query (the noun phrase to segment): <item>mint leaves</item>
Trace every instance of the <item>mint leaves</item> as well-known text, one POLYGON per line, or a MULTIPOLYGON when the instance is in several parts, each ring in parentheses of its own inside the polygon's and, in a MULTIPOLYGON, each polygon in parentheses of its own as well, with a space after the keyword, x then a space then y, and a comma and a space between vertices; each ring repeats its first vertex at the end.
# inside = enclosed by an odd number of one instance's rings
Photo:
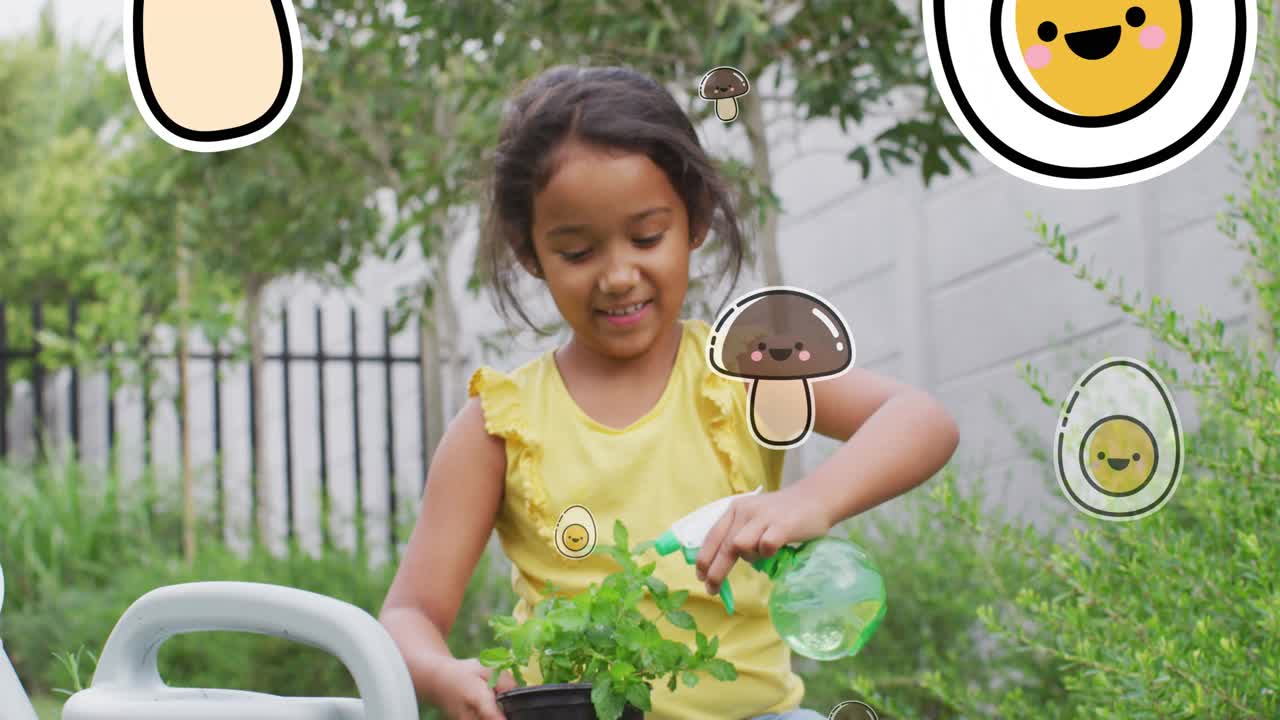
POLYGON ((614 527, 614 545, 597 547, 595 552, 607 555, 622 568, 574 597, 558 597, 550 586, 546 598, 536 605, 527 622, 519 623, 511 616, 495 616, 489 621, 497 637, 508 645, 489 649, 479 655, 480 662, 493 670, 490 683, 493 687, 502 671, 511 671, 518 683, 527 684, 518 669, 535 656, 545 684, 581 682, 592 683, 592 701, 600 720, 618 720, 628 704, 646 712, 651 711, 652 682, 664 679, 672 691, 680 681, 689 688, 697 684, 700 672, 727 683, 738 677, 733 664, 715 657, 719 640, 697 632, 694 617, 681 608, 688 598, 688 591, 671 592, 663 581, 653 575, 657 563, 640 564, 638 558, 652 547, 651 541, 630 548, 626 527, 618 520, 614 527), (650 595, 666 623, 696 633, 696 650, 664 637, 655 622, 638 611, 639 601, 650 595))

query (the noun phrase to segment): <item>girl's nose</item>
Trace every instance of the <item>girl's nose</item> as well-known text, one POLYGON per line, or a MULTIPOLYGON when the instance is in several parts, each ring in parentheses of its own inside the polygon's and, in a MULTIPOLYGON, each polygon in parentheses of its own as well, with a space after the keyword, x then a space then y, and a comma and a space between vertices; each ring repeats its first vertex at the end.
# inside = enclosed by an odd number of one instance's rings
POLYGON ((610 261, 599 279, 599 290, 603 293, 612 295, 625 294, 639 281, 639 271, 635 264, 625 257, 614 256, 610 261))

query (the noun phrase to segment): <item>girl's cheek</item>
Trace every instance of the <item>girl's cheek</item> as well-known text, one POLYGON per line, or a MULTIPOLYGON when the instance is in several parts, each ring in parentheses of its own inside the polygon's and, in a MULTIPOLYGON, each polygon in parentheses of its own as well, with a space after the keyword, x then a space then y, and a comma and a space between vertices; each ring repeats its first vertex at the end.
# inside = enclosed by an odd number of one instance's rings
POLYGON ((1035 70, 1045 67, 1051 61, 1051 53, 1048 47, 1041 44, 1031 46, 1027 50, 1025 56, 1026 61, 1030 69, 1035 70))

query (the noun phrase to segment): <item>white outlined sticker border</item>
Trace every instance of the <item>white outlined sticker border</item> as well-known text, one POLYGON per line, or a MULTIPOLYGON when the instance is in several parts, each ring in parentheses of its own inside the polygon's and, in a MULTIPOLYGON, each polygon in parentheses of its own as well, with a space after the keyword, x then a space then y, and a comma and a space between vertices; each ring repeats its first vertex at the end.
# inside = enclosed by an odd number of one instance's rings
POLYGON ((1129 357, 1109 357, 1089 368, 1075 383, 1063 404, 1055 430, 1053 445, 1053 456, 1059 486, 1067 500, 1081 512, 1097 519, 1120 522, 1137 520, 1159 511, 1175 494, 1184 466, 1184 450, 1183 425, 1171 392, 1158 374, 1143 362, 1129 357), (1098 420, 1109 417, 1130 417, 1138 420, 1155 436, 1158 452, 1165 454, 1165 462, 1154 469, 1155 475, 1139 492, 1121 497, 1107 497, 1093 488, 1082 465, 1081 452, 1091 430, 1098 420), (1133 380, 1143 378, 1142 398, 1122 391, 1139 387, 1133 380), (1159 441, 1173 445, 1171 457, 1159 441), (1095 507, 1094 502, 1105 503, 1113 507, 1095 507), (1147 393, 1147 388, 1153 389, 1158 396, 1147 393), (1152 406, 1161 413, 1154 416, 1152 406), (1146 406, 1139 405, 1138 400, 1146 401, 1146 406))
MULTIPOLYGON (((152 93, 139 74, 135 49, 135 23, 140 24, 140 13, 145 0, 123 0, 123 15, 124 59, 131 91, 135 105, 150 129, 168 144, 189 152, 212 153, 237 149, 255 144, 268 138, 287 122, 295 107, 300 94, 303 72, 302 38, 292 0, 272 0, 273 10, 282 14, 287 26, 289 49, 285 71, 287 76, 288 88, 278 109, 274 105, 262 117, 270 117, 257 128, 242 135, 219 137, 240 130, 236 128, 222 131, 207 131, 213 137, 207 140, 182 136, 157 117, 151 106, 155 99, 147 100, 152 93)), ((202 135, 207 133, 190 131, 190 135, 202 135)), ((262 118, 247 125, 258 125, 262 118)), ((159 2, 168 2, 173 0, 151 0, 159 2)))
MULTIPOLYGON (((1062 189, 1099 189, 1119 187, 1149 180, 1183 165, 1215 141, 1234 116, 1246 94, 1256 52, 1258 13, 1253 0, 1191 0, 1197 29, 1192 32, 1191 49, 1177 83, 1161 101, 1137 118, 1109 127, 1077 127, 1052 120, 1023 102, 998 68, 991 36, 992 12, 974 12, 971 0, 922 0, 926 42, 934 82, 955 124, 984 157, 1009 174, 1032 183, 1062 189), (1204 112, 1206 88, 1216 83, 1211 108, 1204 112), (1221 9, 1230 2, 1229 12, 1221 9)), ((982 7, 994 9, 1006 0, 987 0, 982 7)))

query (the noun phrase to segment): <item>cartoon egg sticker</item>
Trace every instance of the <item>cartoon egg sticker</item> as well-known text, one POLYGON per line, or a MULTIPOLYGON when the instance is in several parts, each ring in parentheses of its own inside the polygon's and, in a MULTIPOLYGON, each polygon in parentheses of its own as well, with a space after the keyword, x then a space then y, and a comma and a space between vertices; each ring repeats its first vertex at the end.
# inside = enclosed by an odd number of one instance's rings
POLYGON ((1068 500, 1081 511, 1096 518, 1117 521, 1135 520, 1158 511, 1174 495, 1183 465, 1182 427, 1172 396, 1159 376, 1142 362, 1129 358, 1110 358, 1095 365, 1079 379, 1066 399, 1056 434, 1055 457, 1060 486, 1068 500))
POLYGON ((597 528, 593 517, 587 508, 581 505, 575 505, 566 509, 559 518, 554 535, 556 548, 565 557, 571 559, 581 559, 589 556, 594 549, 597 537, 597 528))
POLYGON ((1121 186, 1157 177, 1188 161, 1216 139, 1239 107, 1247 88, 1255 56, 1258 15, 1255 0, 1094 0, 1074 2, 1055 0, 923 0, 923 16, 933 77, 952 119, 971 143, 991 162, 1023 180, 1057 188, 1094 189, 1121 186))

